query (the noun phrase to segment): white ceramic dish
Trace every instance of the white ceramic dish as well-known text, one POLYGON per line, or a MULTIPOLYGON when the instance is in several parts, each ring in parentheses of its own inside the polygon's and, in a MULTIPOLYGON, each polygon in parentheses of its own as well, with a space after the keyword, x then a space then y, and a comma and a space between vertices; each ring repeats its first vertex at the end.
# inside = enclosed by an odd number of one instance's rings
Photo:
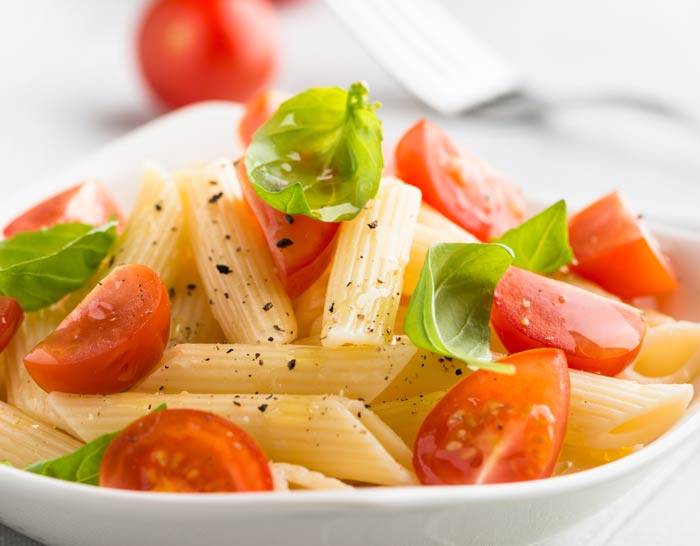
MULTIPOLYGON (((349 491, 260 494, 194 495, 145 494, 102 489, 48 479, 0 465, 0 521, 40 541, 57 546, 196 545, 240 544, 247 546, 341 546, 498 545, 521 546, 540 542, 586 518, 656 472, 678 463, 700 433, 700 414, 696 403, 678 425, 659 440, 633 455, 593 470, 542 481, 486 486, 450 487, 375 488, 349 491)), ((128 211, 138 186, 143 163, 151 159, 172 168, 225 155, 234 156, 239 148, 234 135, 241 107, 220 103, 204 103, 166 116, 114 143, 63 174, 30 187, 15 189, 8 199, 11 183, 6 181, 0 208, 0 225, 32 202, 80 179, 96 178, 104 182, 128 211)), ((700 321, 700 233, 656 228, 666 250, 673 256, 684 285, 663 303, 664 309, 683 318, 700 321)))

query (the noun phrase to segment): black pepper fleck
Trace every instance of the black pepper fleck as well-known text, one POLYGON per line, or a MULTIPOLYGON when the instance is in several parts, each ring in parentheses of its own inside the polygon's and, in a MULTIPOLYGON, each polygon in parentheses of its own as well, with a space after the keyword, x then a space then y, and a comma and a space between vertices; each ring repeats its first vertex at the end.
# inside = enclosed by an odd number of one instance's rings
POLYGON ((267 312, 268 311, 273 308, 273 306, 272 302, 266 302, 262 307, 263 310, 267 312))
POLYGON ((219 273, 227 275, 231 273, 232 272, 228 265, 221 264, 217 264, 216 267, 219 273))
POLYGON ((296 364, 296 359, 292 359, 288 361, 287 366, 289 370, 293 370, 295 368, 296 364))
POLYGON ((265 412, 268 407, 268 404, 261 404, 257 409, 261 412, 265 412))
POLYGON ((290 246, 294 244, 294 243, 291 239, 287 238, 282 238, 277 241, 276 246, 279 248, 285 248, 290 246))
POLYGON ((218 192, 210 197, 208 201, 210 204, 214 204, 220 199, 223 197, 223 192, 218 192))

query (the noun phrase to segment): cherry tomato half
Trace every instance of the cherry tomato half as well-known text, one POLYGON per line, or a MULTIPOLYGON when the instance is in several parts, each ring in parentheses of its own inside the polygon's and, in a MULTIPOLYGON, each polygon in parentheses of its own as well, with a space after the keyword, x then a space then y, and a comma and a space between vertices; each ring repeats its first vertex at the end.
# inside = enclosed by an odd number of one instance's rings
POLYGON ((657 241, 644 227, 637 216, 619 193, 614 192, 595 202, 571 218, 569 224, 570 242, 577 260, 572 269, 582 276, 595 282, 616 295, 626 299, 641 296, 655 295, 669 292, 678 285, 667 259, 661 252, 657 241))
POLYGON ((250 436, 232 422, 207 412, 189 409, 172 409, 151 413, 132 423, 113 440, 106 451, 100 466, 99 486, 144 491, 195 493, 266 491, 273 490, 273 479, 269 465, 262 451, 250 436))
POLYGON ((414 468, 421 483, 427 485, 485 484, 531 480, 549 477, 552 473, 563 442, 568 415, 570 389, 566 358, 561 351, 553 349, 537 349, 505 357, 498 361, 515 365, 515 374, 509 375, 483 370, 479 370, 468 376, 448 391, 428 415, 419 430, 414 447, 414 468))
POLYGON ((90 181, 72 187, 60 193, 55 195, 26 211, 9 223, 3 230, 3 235, 8 238, 16 233, 34 231, 44 227, 49 227, 57 223, 79 222, 97 226, 106 222, 110 216, 116 216, 122 224, 122 216, 117 205, 103 186, 96 182, 90 181))
POLYGON ((323 222, 303 215, 287 215, 273 208, 258 197, 248 179, 244 163, 241 159, 236 165, 236 171, 246 199, 262 228, 279 275, 290 297, 295 297, 303 292, 323 273, 332 258, 333 248, 332 242, 339 227, 338 223, 323 222))
POLYGON ((422 191, 424 201, 453 221, 483 241, 499 236, 509 229, 518 225, 524 218, 524 204, 520 191, 491 167, 469 152, 460 149, 441 128, 423 118, 407 131, 398 143, 395 154, 396 175, 405 182, 418 187, 422 191))
POLYGON ((491 322, 499 338, 509 351, 516 352, 539 347, 550 347, 564 350, 571 368, 612 376, 616 375, 632 362, 640 350, 646 330, 646 324, 641 311, 623 303, 606 298, 575 286, 511 266, 496 286, 491 314, 491 322))
POLYGON ((257 94, 246 103, 245 110, 238 127, 239 137, 245 148, 251 143, 254 133, 270 118, 283 102, 289 98, 289 95, 285 92, 273 89, 266 89, 257 94))
POLYGON ((141 69, 145 79, 159 99, 171 107, 178 107, 197 101, 218 99, 244 102, 268 83, 274 72, 277 62, 278 38, 278 24, 276 12, 266 0, 157 0, 151 4, 142 21, 138 38, 138 53, 141 69))
POLYGON ((157 273, 143 265, 125 265, 116 268, 98 284, 53 332, 27 355, 24 361, 28 371, 40 387, 48 392, 55 391, 80 394, 108 394, 126 390, 148 374, 161 358, 169 337, 170 305, 167 290, 157 273))
POLYGON ((22 322, 24 314, 19 302, 13 298, 4 296, 0 296, 0 354, 4 350, 11 340, 22 322))

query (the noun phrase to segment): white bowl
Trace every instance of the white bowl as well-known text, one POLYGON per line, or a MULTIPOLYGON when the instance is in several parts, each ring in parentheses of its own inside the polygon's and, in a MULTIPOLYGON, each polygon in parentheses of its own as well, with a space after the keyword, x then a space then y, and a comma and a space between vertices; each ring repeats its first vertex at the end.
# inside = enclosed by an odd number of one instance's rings
MULTIPOLYGON (((609 504, 653 473, 669 468, 689 449, 700 428, 700 415, 695 403, 681 422, 656 442, 625 458, 591 470, 546 480, 500 485, 447 487, 375 488, 348 491, 248 494, 183 495, 127 492, 74 484, 42 477, 0 465, 0 521, 40 541, 59 546, 188 545, 240 544, 245 546, 300 545, 308 546, 467 545, 529 545, 557 534, 609 504)), ((6 190, 0 205, 0 226, 29 204, 81 179, 94 178, 104 181, 127 211, 139 186, 142 165, 151 159, 172 168, 225 155, 234 156, 240 150, 234 135, 241 107, 223 103, 204 103, 170 114, 126 136, 61 175, 28 188, 21 188, 8 199, 6 190)), ((679 317, 700 321, 700 234, 659 228, 655 230, 677 266, 683 286, 663 303, 664 309, 679 317)))

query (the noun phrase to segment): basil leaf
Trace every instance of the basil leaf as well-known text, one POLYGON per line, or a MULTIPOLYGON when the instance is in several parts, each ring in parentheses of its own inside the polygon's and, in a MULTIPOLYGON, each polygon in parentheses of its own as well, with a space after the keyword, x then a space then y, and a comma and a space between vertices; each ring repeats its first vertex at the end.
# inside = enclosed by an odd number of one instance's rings
POLYGON ((472 368, 485 368, 508 373, 512 372, 512 366, 491 362, 489 321, 494 291, 499 280, 514 260, 509 248, 497 244, 467 243, 443 243, 432 245, 428 250, 416 288, 411 298, 404 323, 404 332, 415 345, 440 354, 466 361, 472 368))
POLYGON ((256 132, 245 154, 245 163, 249 179, 257 194, 272 207, 287 214, 302 214, 327 222, 336 222, 354 218, 377 192, 383 168, 381 123, 374 112, 379 105, 369 102, 367 85, 359 82, 352 85, 348 91, 338 88, 314 88, 303 92, 284 102, 268 121, 256 132))
POLYGON ((515 255, 514 265, 518 267, 539 273, 550 273, 571 262, 573 258, 573 253, 569 243, 566 202, 561 200, 535 216, 524 222, 519 226, 508 231, 500 238, 495 241, 511 248, 515 255))
POLYGON ((111 220, 102 226, 98 227, 77 223, 59 224, 49 228, 33 232, 18 233, 8 240, 0 241, 0 293, 17 299, 25 312, 35 311, 56 302, 68 293, 81 288, 91 277, 104 258, 115 240, 117 221, 111 220))
MULTIPOLYGON (((121 431, 105 434, 86 444, 70 454, 50 460, 38 462, 25 467, 26 471, 62 480, 93 485, 98 485, 99 479, 99 469, 105 452, 115 437, 119 435, 121 431)), ((167 404, 162 404, 150 411, 153 413, 167 409, 167 404)))
POLYGON ((35 463, 26 467, 26 471, 67 481, 82 483, 98 486, 100 465, 105 452, 111 442, 121 431, 105 434, 88 443, 72 453, 52 460, 35 463))

